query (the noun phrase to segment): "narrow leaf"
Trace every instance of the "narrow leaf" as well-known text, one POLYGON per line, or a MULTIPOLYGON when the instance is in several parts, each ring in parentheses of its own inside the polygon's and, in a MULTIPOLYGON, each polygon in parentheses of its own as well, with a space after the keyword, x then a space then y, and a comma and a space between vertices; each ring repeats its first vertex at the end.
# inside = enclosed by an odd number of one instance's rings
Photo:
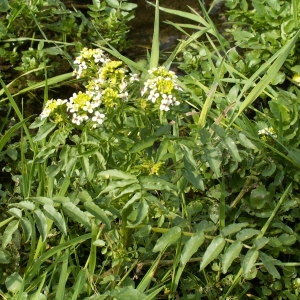
POLYGON ((181 235, 181 228, 177 226, 176 226, 174 227, 173 227, 163 234, 157 241, 152 251, 155 252, 163 251, 165 249, 176 242, 180 237, 181 235))
POLYGON ((219 256, 219 255, 223 249, 226 243, 225 239, 221 236, 218 236, 214 238, 206 250, 203 256, 203 259, 200 265, 200 271, 204 269, 209 263, 219 256))

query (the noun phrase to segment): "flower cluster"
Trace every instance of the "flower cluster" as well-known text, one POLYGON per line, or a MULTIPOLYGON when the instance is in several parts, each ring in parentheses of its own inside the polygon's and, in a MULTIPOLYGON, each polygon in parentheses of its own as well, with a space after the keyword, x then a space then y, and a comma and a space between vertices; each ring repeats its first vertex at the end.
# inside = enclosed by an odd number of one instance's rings
MULTIPOLYGON (((52 121, 58 123, 69 118, 73 124, 78 126, 88 123, 94 128, 102 124, 105 118, 105 113, 111 112, 117 107, 128 100, 130 89, 139 86, 140 79, 138 74, 129 74, 127 69, 123 66, 123 62, 111 60, 101 49, 91 49, 83 48, 79 56, 74 60, 75 69, 73 73, 77 79, 84 78, 84 84, 85 90, 75 93, 68 99, 52 99, 47 102, 44 109, 41 114, 42 119, 50 117, 52 121)), ((150 101, 162 111, 169 111, 171 106, 179 105, 179 101, 177 100, 178 92, 182 90, 176 82, 177 77, 174 72, 166 70, 163 66, 148 71, 148 78, 144 84, 141 92, 143 101, 150 101)))
POLYGON ((87 122, 91 123, 93 128, 95 128, 102 124, 105 118, 103 108, 110 109, 116 107, 123 101, 127 100, 128 95, 127 88, 127 70, 122 65, 124 64, 120 61, 113 61, 100 49, 90 49, 84 48, 74 62, 76 69, 73 73, 78 79, 86 76, 89 80, 85 86, 85 91, 79 91, 78 93, 74 93, 69 99, 61 100, 62 99, 54 100, 52 99, 47 102, 43 111, 41 114, 41 119, 46 118, 55 114, 58 106, 64 105, 65 113, 71 115, 71 122, 79 126, 80 125, 87 122))
POLYGON ((277 138, 277 135, 274 129, 272 128, 274 127, 267 127, 265 128, 264 128, 258 131, 258 135, 259 135, 262 141, 267 142, 269 142, 267 143, 274 141, 272 140, 277 138))
POLYGON ((147 97, 146 99, 154 103, 158 103, 160 110, 165 111, 169 111, 171 106, 175 105, 179 105, 181 103, 177 99, 177 93, 182 90, 176 82, 177 77, 173 71, 169 71, 165 69, 166 68, 162 67, 151 69, 153 70, 148 70, 149 76, 150 77, 144 84, 141 94, 147 97))

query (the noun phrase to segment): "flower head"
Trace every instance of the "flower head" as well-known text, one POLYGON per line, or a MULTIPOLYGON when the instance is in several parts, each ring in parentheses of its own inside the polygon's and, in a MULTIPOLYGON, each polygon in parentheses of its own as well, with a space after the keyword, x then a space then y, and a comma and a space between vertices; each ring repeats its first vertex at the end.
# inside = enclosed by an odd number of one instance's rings
POLYGON ((141 96, 146 96, 146 99, 154 103, 158 103, 159 110, 165 111, 169 111, 171 106, 175 105, 179 105, 179 101, 177 99, 178 92, 182 90, 181 89, 176 82, 177 77, 173 71, 169 71, 162 67, 147 70, 150 78, 145 82, 141 92, 141 96))

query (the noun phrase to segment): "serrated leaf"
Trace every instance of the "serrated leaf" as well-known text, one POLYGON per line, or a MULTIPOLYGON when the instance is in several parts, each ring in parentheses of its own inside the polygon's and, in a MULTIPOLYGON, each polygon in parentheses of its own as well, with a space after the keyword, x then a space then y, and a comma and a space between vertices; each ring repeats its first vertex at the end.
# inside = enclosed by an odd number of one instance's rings
POLYGON ((202 261, 200 265, 200 271, 204 269, 209 263, 219 256, 219 255, 223 249, 226 243, 226 242, 223 236, 218 236, 214 238, 204 253, 202 261))
POLYGON ((84 205, 87 210, 88 211, 93 215, 99 220, 105 224, 108 229, 112 228, 111 227, 111 222, 107 215, 106 215, 105 211, 93 202, 85 202, 84 205))
POLYGON ((223 274, 226 274, 228 269, 231 265, 235 258, 236 259, 238 257, 243 247, 242 243, 240 241, 236 241, 230 245, 226 251, 222 258, 222 270, 223 274))
POLYGON ((272 257, 271 257, 266 254, 260 251, 259 256, 264 266, 267 270, 274 278, 279 279, 281 278, 280 274, 277 270, 274 264, 274 263, 278 261, 272 257))
POLYGON ((225 237, 233 234, 237 232, 241 231, 242 228, 247 226, 250 224, 246 222, 243 223, 234 223, 229 225, 225 227, 221 230, 221 235, 225 237))
POLYGON ((35 204, 33 202, 29 201, 19 201, 21 202, 11 204, 15 207, 16 207, 32 211, 35 209, 35 204))
POLYGON ((26 218, 22 218, 21 220, 20 218, 20 223, 23 230, 25 242, 28 242, 32 234, 32 225, 30 221, 26 218))
POLYGON ((34 211, 34 217, 36 224, 37 228, 39 232, 42 237, 42 240, 45 241, 47 237, 48 231, 47 220, 44 214, 40 209, 34 211))
POLYGON ((257 260, 259 253, 260 252, 256 249, 250 249, 246 254, 242 262, 242 264, 243 274, 246 275, 250 272, 257 260))
POLYGON ((236 238, 241 241, 244 241, 253 237, 253 236, 261 234, 261 231, 259 230, 254 229, 250 228, 245 228, 247 229, 242 229, 238 234, 237 232, 236 238))
POLYGON ((203 231, 201 231, 196 233, 186 242, 181 254, 180 261, 181 265, 185 265, 190 259, 194 253, 196 253, 199 248, 203 243, 205 239, 205 237, 203 231))
POLYGON ((18 220, 14 220, 10 222, 5 229, 2 238, 2 248, 5 249, 8 244, 12 241, 12 237, 15 232, 18 228, 19 224, 19 222, 18 220))
POLYGON ((157 241, 152 251, 155 252, 163 251, 165 249, 176 242, 180 237, 181 235, 181 228, 177 226, 176 226, 174 227, 173 227, 163 234, 157 241))
POLYGON ((69 216, 72 220, 81 224, 87 228, 88 229, 92 228, 91 227, 91 224, 89 219, 87 215, 79 208, 74 204, 71 202, 64 202, 66 203, 62 203, 62 208, 65 214, 69 216))
POLYGON ((62 216, 56 209, 53 205, 46 204, 42 207, 44 208, 44 213, 48 218, 52 220, 59 230, 65 235, 67 235, 67 231, 65 222, 62 216))

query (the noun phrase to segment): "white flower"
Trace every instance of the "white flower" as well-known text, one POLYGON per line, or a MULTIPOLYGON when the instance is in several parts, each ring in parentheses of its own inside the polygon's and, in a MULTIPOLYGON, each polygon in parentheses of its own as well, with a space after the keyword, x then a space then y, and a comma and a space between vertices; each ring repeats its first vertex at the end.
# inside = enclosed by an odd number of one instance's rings
POLYGON ((94 114, 93 118, 92 116, 92 121, 97 124, 92 125, 94 126, 92 127, 95 128, 98 126, 96 125, 101 125, 103 123, 105 116, 105 114, 101 113, 98 111, 97 110, 94 114))

